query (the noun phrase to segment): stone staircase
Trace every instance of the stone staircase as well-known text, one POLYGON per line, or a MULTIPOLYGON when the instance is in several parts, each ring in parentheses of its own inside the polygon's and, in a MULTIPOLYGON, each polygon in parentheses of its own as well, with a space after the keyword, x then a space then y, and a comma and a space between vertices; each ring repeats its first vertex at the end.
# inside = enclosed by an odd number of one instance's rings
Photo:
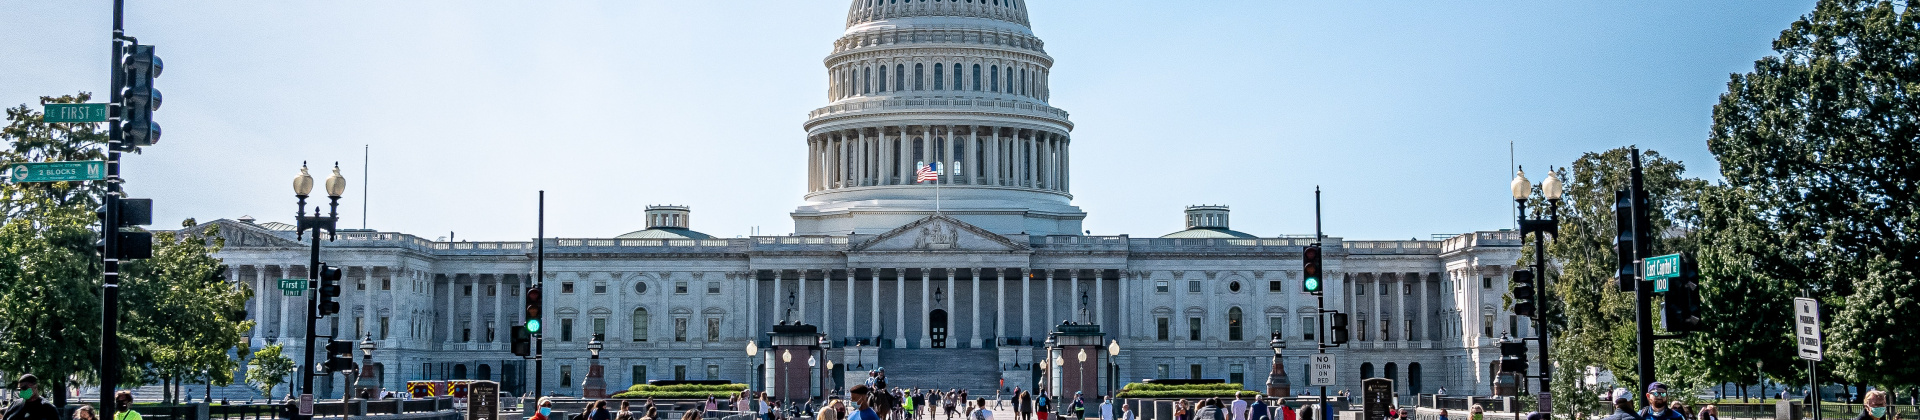
POLYGON ((964 389, 974 396, 992 396, 1000 378, 997 352, 992 349, 884 349, 879 352, 879 363, 885 370, 889 387, 915 387, 927 389, 964 389))

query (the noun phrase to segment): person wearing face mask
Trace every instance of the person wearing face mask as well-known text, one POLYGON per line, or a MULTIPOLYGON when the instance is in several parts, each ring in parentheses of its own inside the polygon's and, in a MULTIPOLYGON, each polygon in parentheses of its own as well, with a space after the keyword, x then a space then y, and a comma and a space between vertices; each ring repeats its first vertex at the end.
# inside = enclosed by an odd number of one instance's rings
POLYGON ((852 414, 848 416, 848 420, 880 420, 880 418, 873 408, 871 402, 872 387, 865 384, 857 384, 849 390, 849 400, 855 409, 852 414))
POLYGON ((550 397, 541 397, 537 403, 537 413, 528 419, 530 420, 547 420, 551 414, 552 403, 550 397))
POLYGON ((114 420, 143 420, 140 413, 132 409, 131 405, 133 401, 133 397, 130 391, 122 390, 115 394, 116 411, 114 415, 114 420))
POLYGON ((1717 406, 1709 404, 1701 409, 1696 416, 1697 420, 1719 420, 1717 416, 1717 406))
POLYGON ((1476 404, 1471 406, 1470 413, 1470 420, 1484 420, 1484 406, 1476 404))
POLYGON ((44 396, 39 387, 37 376, 30 374, 24 374, 16 382, 14 388, 16 394, 20 399, 4 410, 4 420, 57 420, 61 417, 58 409, 44 396))
POLYGON ((1650 406, 1640 411, 1639 415, 1644 420, 1684 420, 1684 416, 1676 410, 1670 410, 1669 389, 1665 383, 1653 382, 1647 389, 1647 399, 1651 402, 1650 406))
POLYGON ((1889 406, 1889 396, 1885 391, 1879 390, 1875 390, 1867 392, 1863 398, 1863 405, 1866 407, 1859 416, 1855 420, 1897 420, 1897 414, 1889 406))

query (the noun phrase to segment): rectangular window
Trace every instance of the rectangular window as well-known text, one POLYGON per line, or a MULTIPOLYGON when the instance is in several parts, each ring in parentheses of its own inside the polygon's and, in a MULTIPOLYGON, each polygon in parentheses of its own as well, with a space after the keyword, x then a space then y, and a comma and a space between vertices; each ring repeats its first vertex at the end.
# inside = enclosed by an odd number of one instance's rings
POLYGON ((1413 284, 1403 284, 1403 295, 1413 295, 1413 284))
POLYGON ((707 287, 707 294, 721 294, 721 287, 719 282, 708 282, 707 287))
POLYGON ((1301 330, 1303 333, 1303 338, 1307 340, 1315 340, 1315 334, 1318 330, 1315 316, 1301 316, 1301 330))
POLYGON ((1170 341, 1170 320, 1166 317, 1159 317, 1156 319, 1157 323, 1157 335, 1158 341, 1170 341))
POLYGON ((1410 341, 1413 336, 1412 332, 1414 331, 1414 322, 1412 319, 1404 320, 1405 327, 1404 328, 1403 337, 1410 341))
POLYGON ((1356 296, 1364 296, 1366 293, 1366 284, 1362 283, 1363 284, 1355 284, 1356 296))
POLYGON ((1279 280, 1270 280, 1269 283, 1269 292, 1280 292, 1284 291, 1284 286, 1283 281, 1279 280))
POLYGON ((561 327, 561 341, 569 342, 573 340, 573 331, 574 319, 568 318, 563 318, 561 327))
POLYGON ((643 365, 633 365, 631 368, 631 374, 630 378, 633 385, 639 385, 646 384, 647 376, 647 368, 643 365))
POLYGON ((496 342, 496 338, 495 331, 496 326, 494 321, 488 321, 486 324, 486 328, 485 333, 487 342, 496 342))
POLYGON ((1386 284, 1382 284, 1380 288, 1379 289, 1379 294, 1383 296, 1385 296, 1389 294, 1389 289, 1386 284))
POLYGON ((1197 341, 1201 340, 1201 331, 1202 319, 1199 317, 1189 317, 1189 341, 1197 341))
POLYGON ((382 341, 388 339, 389 333, 389 317, 384 316, 379 318, 379 336, 382 341))
POLYGON ((1494 332, 1493 327, 1495 323, 1495 316, 1490 313, 1486 314, 1483 314, 1483 337, 1494 337, 1494 332))
POLYGON ((1485 277, 1482 284, 1484 289, 1493 289, 1493 280, 1489 277, 1485 277))
POLYGON ((675 342, 683 342, 687 341, 688 318, 675 318, 675 342))
POLYGON ((362 317, 354 317, 354 331, 353 336, 358 337, 363 334, 364 320, 366 320, 362 317))
POLYGON ((1188 293, 1197 293, 1201 292, 1201 285, 1199 281, 1188 281, 1188 293))
POLYGON ((1170 379, 1170 365, 1164 364, 1156 364, 1156 374, 1155 378, 1170 379))
POLYGON ((391 290, 392 283, 391 278, 381 278, 381 290, 391 290))
POLYGON ((1380 337, 1382 341, 1391 341, 1392 339, 1390 335, 1390 327, 1391 323, 1389 319, 1382 319, 1380 322, 1380 337))
POLYGON ((573 376, 572 365, 568 364, 562 364, 559 369, 560 379, 560 388, 569 388, 571 385, 573 376))
POLYGON ((1203 379, 1203 370, 1202 365, 1198 364, 1189 364, 1189 379, 1203 379))
POLYGON ((707 341, 712 342, 720 340, 720 318, 707 318, 707 341))
POLYGON ((462 337, 461 341, 466 342, 472 342, 472 331, 473 331, 471 322, 462 324, 462 337))
POLYGON ((674 365, 674 379, 678 381, 682 381, 687 380, 687 366, 683 365, 674 365))
POLYGON ((472 296, 474 291, 473 289, 473 285, 463 285, 463 296, 472 296))
POLYGON ((367 279, 362 278, 356 280, 356 290, 366 290, 367 283, 367 279))
POLYGON ((607 294, 608 285, 604 282, 596 282, 594 286, 594 294, 607 294))
POLYGON ((688 283, 684 281, 680 282, 676 282, 675 287, 675 294, 688 294, 688 283))
POLYGON ((497 295, 497 285, 488 285, 487 290, 487 296, 492 297, 497 295))
POLYGON ((1270 334, 1277 335, 1283 337, 1285 337, 1283 326, 1284 321, 1283 317, 1274 316, 1269 318, 1270 334))
POLYGON ((1166 280, 1157 280, 1155 283, 1155 291, 1159 293, 1165 293, 1169 292, 1169 282, 1166 280))
POLYGON ((711 380, 716 380, 720 379, 719 365, 713 365, 709 364, 711 365, 707 365, 707 377, 704 379, 711 380))
POLYGON ((1244 339, 1243 326, 1242 322, 1238 319, 1232 319, 1230 318, 1228 323, 1229 331, 1229 341, 1241 341, 1244 339))
POLYGON ((592 328, 593 334, 597 337, 601 337, 604 341, 604 334, 606 334, 607 318, 601 317, 592 318, 592 328))
POLYGON ((561 293, 566 294, 570 294, 574 293, 574 282, 561 282, 561 293))
POLYGON ((1364 316, 1358 318, 1356 325, 1359 327, 1353 329, 1353 333, 1357 335, 1356 337, 1357 341, 1367 341, 1368 321, 1364 316))
POLYGON ((1240 364, 1230 364, 1228 372, 1228 383, 1245 385, 1245 366, 1240 364))

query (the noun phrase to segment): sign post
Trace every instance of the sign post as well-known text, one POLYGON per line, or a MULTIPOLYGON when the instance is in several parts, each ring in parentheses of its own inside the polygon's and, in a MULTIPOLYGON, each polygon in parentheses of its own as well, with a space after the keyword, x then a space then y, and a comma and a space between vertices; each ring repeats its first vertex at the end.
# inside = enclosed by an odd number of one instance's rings
POLYGON ((1310 386, 1329 386, 1333 385, 1337 377, 1335 373, 1336 360, 1336 356, 1332 354, 1314 354, 1309 357, 1311 357, 1310 386))
POLYGON ((64 161, 62 162, 49 162, 17 163, 10 165, 9 178, 13 183, 80 181, 104 180, 106 173, 106 166, 104 161, 64 161))
POLYGON ((1819 302, 1815 299, 1804 297, 1794 299, 1794 313, 1799 357, 1808 361, 1810 388, 1812 395, 1814 419, 1820 420, 1820 405, 1817 365, 1823 358, 1819 320, 1819 302))
POLYGON ((1681 254, 1671 254, 1643 259, 1644 266, 1645 280, 1654 282, 1654 293, 1663 293, 1669 291, 1669 279, 1678 277, 1681 264, 1681 254))

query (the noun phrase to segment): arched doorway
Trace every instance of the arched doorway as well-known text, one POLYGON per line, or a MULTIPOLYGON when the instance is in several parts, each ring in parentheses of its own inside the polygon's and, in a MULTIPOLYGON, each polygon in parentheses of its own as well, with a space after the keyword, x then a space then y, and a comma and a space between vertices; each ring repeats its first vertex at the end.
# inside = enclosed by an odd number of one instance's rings
POLYGON ((479 364, 476 370, 477 372, 474 379, 481 380, 493 380, 492 373, 490 365, 484 364, 479 364))
POLYGON ((1375 374, 1374 365, 1370 363, 1363 363, 1361 366, 1361 379, 1367 379, 1374 378, 1375 374))
POLYGON ((1391 380, 1398 381, 1398 367, 1396 363, 1390 362, 1385 365, 1385 373, 1383 378, 1391 380))
POLYGON ((1408 370, 1407 387, 1407 395, 1414 395, 1422 392, 1421 381, 1421 365, 1417 362, 1409 364, 1408 370))
POLYGON ((935 309, 929 314, 930 334, 932 343, 931 348, 947 348, 946 342, 948 335, 948 316, 947 312, 941 309, 935 309))
POLYGON ((455 364, 453 370, 453 378, 451 379, 462 380, 467 379, 467 367, 463 364, 455 364))

